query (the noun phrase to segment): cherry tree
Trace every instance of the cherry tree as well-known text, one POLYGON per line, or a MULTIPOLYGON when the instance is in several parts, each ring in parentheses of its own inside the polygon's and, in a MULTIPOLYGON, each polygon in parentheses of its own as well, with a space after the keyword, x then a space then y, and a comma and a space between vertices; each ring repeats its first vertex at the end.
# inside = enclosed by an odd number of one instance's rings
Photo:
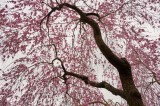
POLYGON ((74 0, 20 0, 11 0, 9 1, 2 1, 0 9, 0 34, 0 48, 1 58, 4 64, 5 61, 10 65, 4 66, 0 69, 1 82, 2 82, 0 93, 0 105, 5 106, 87 106, 91 105, 101 106, 110 106, 108 105, 125 106, 128 104, 130 106, 158 106, 160 97, 160 57, 159 59, 160 49, 160 32, 157 31, 160 29, 160 1, 158 0, 74 0), (106 99, 107 94, 101 91, 103 90, 111 92, 113 95, 121 97, 121 102, 116 102, 106 99), (7 62, 13 60, 13 62, 7 62))

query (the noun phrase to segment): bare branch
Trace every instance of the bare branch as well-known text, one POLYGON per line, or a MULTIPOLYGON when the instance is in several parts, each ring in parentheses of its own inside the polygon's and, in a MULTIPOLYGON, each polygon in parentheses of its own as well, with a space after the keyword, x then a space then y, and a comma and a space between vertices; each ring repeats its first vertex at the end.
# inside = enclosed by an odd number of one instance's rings
POLYGON ((55 51, 55 57, 57 58, 58 53, 56 45, 53 43, 52 44, 44 45, 45 46, 53 46, 55 51))

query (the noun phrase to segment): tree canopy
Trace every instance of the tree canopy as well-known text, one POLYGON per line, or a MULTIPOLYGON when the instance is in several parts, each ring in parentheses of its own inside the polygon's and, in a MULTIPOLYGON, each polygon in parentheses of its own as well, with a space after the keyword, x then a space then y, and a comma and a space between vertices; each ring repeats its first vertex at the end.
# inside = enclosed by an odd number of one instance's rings
POLYGON ((0 51, 2 63, 0 71, 0 83, 2 81, 0 93, 0 105, 3 106, 59 106, 104 106, 114 105, 121 106, 126 106, 127 104, 130 106, 158 106, 160 97, 160 41, 160 1, 158 0, 77 0, 8 0, 0 3, 0 51), (113 95, 121 97, 121 102, 114 102, 114 100, 109 100, 104 97, 108 96, 101 89, 111 92, 113 95), (5 63, 10 65, 6 66, 5 63))

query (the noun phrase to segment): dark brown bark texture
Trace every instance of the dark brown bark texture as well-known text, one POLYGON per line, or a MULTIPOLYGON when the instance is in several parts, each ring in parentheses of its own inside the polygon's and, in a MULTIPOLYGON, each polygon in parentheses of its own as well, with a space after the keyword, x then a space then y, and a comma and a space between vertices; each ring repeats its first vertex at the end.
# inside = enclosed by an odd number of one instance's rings
POLYGON ((104 88, 108 90, 114 94, 114 95, 118 95, 125 99, 127 102, 129 106, 144 106, 142 99, 142 98, 134 83, 131 70, 131 67, 128 61, 124 58, 120 58, 114 54, 111 50, 105 43, 102 38, 100 28, 97 22, 91 18, 87 17, 90 15, 94 15, 99 18, 100 18, 98 14, 94 13, 85 13, 82 11, 77 7, 73 5, 71 5, 67 3, 59 4, 59 5, 60 6, 52 8, 51 12, 48 14, 48 18, 49 17, 51 13, 57 10, 61 10, 63 7, 67 7, 74 10, 76 12, 80 15, 80 21, 89 25, 92 27, 94 34, 94 38, 96 43, 98 47, 105 57, 117 70, 119 74, 123 89, 124 90, 120 90, 116 88, 104 81, 97 83, 99 82, 94 82, 89 80, 88 77, 71 72, 66 71, 63 65, 63 67, 62 67, 65 73, 65 75, 68 75, 73 76, 82 80, 87 84, 98 88, 104 88))

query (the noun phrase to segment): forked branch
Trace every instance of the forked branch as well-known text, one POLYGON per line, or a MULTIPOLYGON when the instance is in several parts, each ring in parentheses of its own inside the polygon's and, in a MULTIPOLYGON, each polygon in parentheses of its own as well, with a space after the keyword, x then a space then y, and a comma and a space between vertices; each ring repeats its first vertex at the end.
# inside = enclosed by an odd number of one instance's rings
POLYGON ((64 73, 63 78, 65 79, 62 79, 66 82, 67 79, 66 76, 72 76, 77 78, 85 82, 85 84, 89 85, 93 87, 99 88, 103 88, 106 89, 115 95, 122 96, 120 97, 125 98, 125 95, 123 91, 118 89, 114 87, 108 83, 104 81, 100 82, 91 81, 87 76, 79 74, 72 72, 68 72, 65 67, 62 60, 59 58, 54 58, 56 59, 52 60, 52 65, 55 60, 56 60, 60 61, 62 69, 63 69, 64 73))

